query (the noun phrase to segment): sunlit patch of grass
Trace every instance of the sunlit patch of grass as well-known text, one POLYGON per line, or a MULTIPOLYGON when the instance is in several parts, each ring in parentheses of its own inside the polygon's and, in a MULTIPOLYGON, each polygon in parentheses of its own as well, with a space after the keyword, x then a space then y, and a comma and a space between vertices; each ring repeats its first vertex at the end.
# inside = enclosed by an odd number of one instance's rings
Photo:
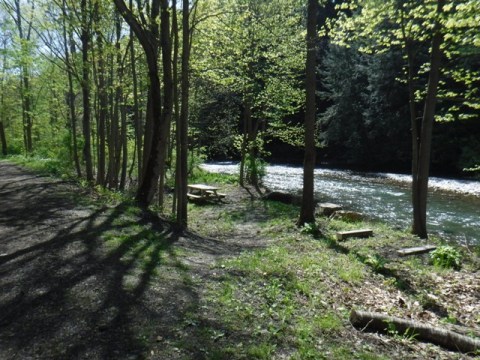
POLYGON ((276 348, 276 345, 267 342, 263 342, 258 344, 253 344, 248 347, 246 352, 248 356, 252 359, 267 360, 271 359, 274 352, 276 348))
POLYGON ((189 183, 203 183, 211 185, 218 184, 238 184, 238 175, 223 174, 210 172, 203 170, 199 168, 195 168, 189 178, 189 183))
POLYGON ((58 159, 35 156, 13 155, 6 158, 12 162, 26 167, 32 170, 40 173, 44 175, 50 175, 56 177, 69 178, 73 178, 73 170, 70 164, 65 162, 58 159))

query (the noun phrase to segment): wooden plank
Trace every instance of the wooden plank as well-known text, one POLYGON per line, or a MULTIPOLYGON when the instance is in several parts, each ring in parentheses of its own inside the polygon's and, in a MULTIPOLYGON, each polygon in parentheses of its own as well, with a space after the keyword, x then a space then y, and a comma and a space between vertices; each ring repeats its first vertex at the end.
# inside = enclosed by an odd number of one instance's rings
POLYGON ((432 245, 425 245, 425 246, 406 248, 398 250, 397 253, 400 256, 406 256, 420 254, 426 253, 436 249, 436 246, 432 245))
POLYGON ((195 199, 201 199, 204 198, 200 195, 197 195, 189 193, 187 195, 188 198, 195 199))
POLYGON ((336 233, 337 240, 344 240, 348 238, 355 237, 369 237, 373 235, 373 230, 371 229, 358 229, 360 230, 341 231, 336 233))

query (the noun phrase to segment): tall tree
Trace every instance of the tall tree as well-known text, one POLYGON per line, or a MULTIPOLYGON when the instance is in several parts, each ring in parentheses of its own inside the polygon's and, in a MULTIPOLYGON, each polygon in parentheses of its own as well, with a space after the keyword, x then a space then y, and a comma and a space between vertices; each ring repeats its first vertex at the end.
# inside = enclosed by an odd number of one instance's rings
POLYGON ((412 142, 417 141, 416 150, 413 154, 412 189, 413 208, 414 214, 412 232, 422 238, 427 238, 428 236, 426 223, 428 186, 431 148, 432 144, 432 130, 434 121, 440 70, 440 66, 442 54, 441 47, 443 36, 440 23, 445 3, 445 0, 438 0, 437 4, 435 25, 434 25, 430 59, 430 67, 428 83, 423 114, 421 128, 418 132, 419 137, 412 142))
POLYGON ((306 90, 305 131, 305 146, 304 165, 302 202, 298 224, 315 223, 314 180, 314 170, 316 157, 315 140, 316 101, 316 51, 317 29, 317 12, 318 4, 317 0, 308 0, 307 33, 307 48, 306 71, 306 82, 305 86, 306 90))
POLYGON ((91 110, 90 99, 91 95, 89 50, 91 41, 91 12, 90 1, 85 0, 81 0, 81 18, 82 68, 82 79, 81 83, 82 91, 83 113, 83 120, 82 125, 84 142, 83 153, 86 170, 86 180, 90 182, 94 181, 91 139, 91 110))
POLYGON ((31 81, 30 77, 31 53, 32 46, 31 42, 35 4, 33 0, 28 1, 29 11, 25 15, 23 9, 23 3, 19 0, 14 0, 11 2, 7 0, 3 0, 4 5, 14 21, 18 32, 20 52, 20 90, 22 103, 23 136, 25 149, 27 153, 32 153, 33 149, 32 131, 33 125, 32 108, 33 104, 32 97, 31 81))
MULTIPOLYGON (((171 47, 169 35, 169 12, 167 0, 153 0, 149 7, 148 21, 142 9, 138 9, 138 17, 134 13, 133 9, 126 6, 124 0, 113 0, 120 13, 136 35, 144 51, 147 61, 149 85, 149 93, 146 128, 143 151, 145 153, 142 172, 136 198, 141 205, 147 206, 151 203, 156 192, 159 178, 163 176, 167 139, 170 123, 172 102, 169 98, 165 99, 165 108, 162 112, 162 89, 159 74, 159 42, 162 46, 163 54, 164 76, 172 72, 168 68, 171 58, 171 47), (160 17, 160 7, 162 10, 161 19, 162 33, 161 37, 158 21, 160 17)), ((171 80, 167 82, 164 93, 171 97, 171 80)))
MULTIPOLYGON (((338 23, 341 30, 337 35, 336 44, 349 46, 354 41, 362 52, 374 55, 400 47, 404 53, 406 61, 404 81, 408 86, 412 143, 412 191, 413 221, 412 232, 418 236, 426 238, 428 234, 426 226, 428 181, 432 143, 432 131, 435 115, 435 107, 438 97, 440 66, 442 58, 451 59, 457 57, 462 53, 468 54, 473 48, 478 47, 478 42, 475 42, 474 29, 478 30, 478 25, 473 25, 475 9, 478 9, 478 2, 467 0, 456 1, 448 0, 425 0, 420 2, 411 0, 393 0, 389 1, 370 0, 359 2, 352 2, 348 13, 338 23), (418 56, 426 52, 430 46, 430 61, 423 60, 418 56), (428 85, 422 86, 425 70, 428 70, 428 85), (423 112, 418 114, 417 102, 423 102, 423 112), (468 48, 464 42, 464 38, 472 40, 468 48), (449 41, 442 44, 444 36, 449 41), (459 30, 466 35, 459 36, 459 30)), ((454 88, 443 92, 443 102, 452 101, 447 98, 473 99, 476 95, 470 90, 472 85, 471 76, 466 76, 463 80, 458 79, 458 73, 472 73, 464 69, 456 72, 457 77, 454 88), (465 91, 458 91, 462 80, 465 91)), ((453 107, 445 112, 445 104, 443 118, 452 118, 448 113, 453 107)), ((463 103, 472 104, 469 100, 463 103)))
POLYGON ((176 194, 177 200, 177 221, 180 226, 187 227, 187 179, 188 175, 187 171, 188 153, 188 127, 189 105, 189 86, 190 88, 189 75, 190 47, 191 43, 190 38, 190 6, 188 0, 183 0, 182 33, 181 82, 181 112, 177 127, 178 136, 177 153, 177 164, 176 169, 177 173, 177 190, 176 194))
POLYGON ((305 51, 303 29, 303 19, 304 1, 280 0, 250 0, 232 1, 209 0, 201 3, 203 7, 199 17, 207 19, 198 25, 198 30, 202 35, 194 45, 192 67, 197 75, 209 82, 222 85, 237 95, 241 100, 241 107, 238 111, 241 115, 241 133, 237 138, 237 146, 241 156, 240 175, 240 183, 246 182, 255 185, 259 185, 261 167, 259 165, 261 159, 265 154, 263 143, 266 135, 276 136, 284 129, 282 121, 284 117, 297 111, 304 101, 304 95, 298 74, 303 70, 305 51))

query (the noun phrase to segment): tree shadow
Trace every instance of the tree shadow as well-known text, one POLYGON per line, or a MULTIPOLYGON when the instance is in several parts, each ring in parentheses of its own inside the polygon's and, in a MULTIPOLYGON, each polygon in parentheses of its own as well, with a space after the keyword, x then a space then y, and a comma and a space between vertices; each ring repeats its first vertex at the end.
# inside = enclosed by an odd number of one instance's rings
POLYGON ((198 303, 198 297, 192 285, 182 279, 184 270, 173 246, 180 236, 170 225, 147 213, 132 216, 130 204, 121 204, 113 208, 103 207, 94 211, 87 209, 71 212, 75 204, 61 197, 62 190, 54 185, 48 186, 42 181, 36 184, 17 184, 18 188, 26 185, 28 193, 20 192, 12 186, 4 193, 6 202, 0 213, 0 231, 8 235, 0 239, 0 358, 84 358, 99 359, 142 358, 150 343, 159 334, 166 339, 174 337, 172 325, 183 317, 183 312, 198 303), (50 221, 50 226, 40 226, 50 221))

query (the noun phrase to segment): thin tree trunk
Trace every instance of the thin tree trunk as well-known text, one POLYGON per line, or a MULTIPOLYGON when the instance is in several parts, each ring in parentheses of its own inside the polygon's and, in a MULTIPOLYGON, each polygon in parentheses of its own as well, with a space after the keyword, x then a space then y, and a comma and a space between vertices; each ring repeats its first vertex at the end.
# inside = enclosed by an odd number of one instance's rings
POLYGON ((249 145, 249 139, 248 132, 249 124, 251 120, 251 110, 249 104, 245 102, 243 113, 243 131, 242 142, 240 152, 241 158, 239 176, 239 182, 240 186, 245 186, 245 180, 246 176, 245 172, 246 164, 247 153, 249 145))
MULTIPOLYGON (((137 167, 137 177, 139 181, 141 176, 142 168, 142 150, 143 126, 141 117, 139 113, 138 83, 136 65, 135 50, 133 38, 133 31, 134 30, 130 29, 130 40, 129 44, 130 52, 130 58, 132 75, 133 95, 134 107, 133 111, 134 115, 134 120, 136 145, 137 167)), ((130 9, 133 5, 133 0, 130 0, 130 9)))
POLYGON ((180 227, 187 227, 188 219, 187 207, 188 163, 188 127, 189 105, 189 74, 190 44, 189 5, 189 0, 183 0, 182 37, 183 46, 182 51, 182 86, 181 113, 178 130, 179 136, 179 144, 180 154, 177 154, 178 161, 177 170, 180 172, 178 185, 179 189, 178 193, 177 222, 180 227))
MULTIPOLYGON (((105 175, 106 159, 106 134, 105 130, 106 126, 107 110, 108 103, 107 96, 107 90, 105 76, 105 70, 106 72, 104 57, 103 35, 98 29, 96 36, 97 37, 98 59, 98 65, 97 70, 98 76, 98 103, 99 107, 97 120, 98 154, 97 178, 96 183, 104 187, 106 183, 105 175)), ((95 16, 98 21, 98 3, 96 3, 95 16)))
MULTIPOLYGON (((432 134, 440 73, 440 68, 442 53, 441 48, 441 44, 443 40, 439 19, 437 17, 432 42, 430 69, 427 90, 420 134, 419 152, 416 176, 415 186, 412 190, 415 194, 417 202, 413 204, 415 211, 418 211, 417 217, 414 218, 413 233, 422 238, 428 238, 426 223, 428 184, 432 138, 432 134)), ((443 7, 446 0, 438 0, 436 13, 439 18, 443 12, 443 7)))
POLYGON ((0 138, 2 146, 2 153, 5 157, 8 153, 7 148, 7 142, 4 128, 3 121, 0 121, 0 138))
POLYGON ((316 106, 315 91, 316 93, 316 38, 317 16, 317 0, 309 0, 308 5, 307 40, 306 80, 306 100, 305 123, 305 146, 302 203, 298 225, 302 226, 306 223, 315 223, 315 218, 314 213, 315 209, 314 194, 314 171, 316 154, 315 145, 315 128, 316 106))
MULTIPOLYGON (((149 87, 149 97, 148 102, 146 131, 150 127, 152 128, 150 146, 145 138, 144 153, 148 145, 151 149, 146 153, 145 160, 143 164, 142 176, 137 193, 136 199, 141 206, 148 206, 152 201, 161 170, 160 150, 163 146, 161 132, 166 130, 164 124, 161 120, 162 111, 161 104, 161 85, 158 73, 158 37, 157 26, 154 25, 148 30, 142 27, 123 0, 113 0, 120 13, 135 33, 141 44, 144 50, 146 57, 148 69, 149 87)), ((150 19, 157 19, 159 14, 159 0, 152 1, 150 19)))
MULTIPOLYGON (((20 0, 15 0, 14 5, 15 15, 12 15, 17 28, 19 37, 21 42, 21 66, 20 89, 22 104, 23 136, 25 149, 28 155, 33 151, 32 132, 33 123, 32 118, 32 111, 31 107, 32 103, 31 98, 30 79, 28 63, 25 59, 25 57, 29 56, 28 43, 30 41, 32 25, 32 21, 28 22, 27 23, 28 28, 25 34, 23 27, 23 21, 24 17, 21 11, 21 7, 20 0)), ((34 3, 32 3, 32 12, 34 8, 34 3)))
POLYGON ((63 25, 63 35, 64 47, 66 62, 68 68, 67 72, 68 84, 68 103, 70 128, 72 140, 72 147, 73 159, 77 175, 80 178, 82 175, 78 153, 77 126, 76 122, 75 105, 75 95, 74 93, 72 69, 73 65, 71 61, 70 54, 70 46, 73 46, 73 42, 72 35, 71 31, 67 31, 69 35, 67 39, 67 33, 66 16, 67 18, 66 0, 63 0, 62 3, 63 25))
POLYGON ((171 124, 173 108, 173 93, 172 62, 172 46, 170 34, 170 21, 169 0, 161 0, 161 13, 160 38, 162 53, 163 77, 164 91, 163 95, 164 99, 164 104, 161 122, 162 124, 162 131, 160 134, 161 138, 159 150, 160 172, 159 206, 163 207, 164 184, 165 178, 164 174, 167 151, 167 146, 171 124))
POLYGON ((91 148, 91 137, 90 114, 91 111, 90 106, 90 90, 89 67, 89 62, 88 55, 90 39, 90 32, 88 20, 87 0, 81 0, 82 28, 81 38, 82 46, 82 84, 83 106, 83 129, 84 143, 83 154, 86 167, 86 177, 88 182, 93 182, 93 168, 91 148))
POLYGON ((177 0, 172 0, 172 27, 173 49, 173 58, 172 62, 173 66, 172 73, 173 71, 173 93, 174 115, 175 133, 174 131, 175 141, 171 140, 170 152, 169 156, 171 159, 174 146, 175 146, 176 155, 175 174, 175 185, 172 204, 172 214, 177 214, 177 206, 180 188, 180 177, 181 175, 179 167, 179 156, 181 151, 180 146, 180 133, 179 129, 180 115, 179 113, 180 109, 178 70, 179 37, 177 9, 177 0))

